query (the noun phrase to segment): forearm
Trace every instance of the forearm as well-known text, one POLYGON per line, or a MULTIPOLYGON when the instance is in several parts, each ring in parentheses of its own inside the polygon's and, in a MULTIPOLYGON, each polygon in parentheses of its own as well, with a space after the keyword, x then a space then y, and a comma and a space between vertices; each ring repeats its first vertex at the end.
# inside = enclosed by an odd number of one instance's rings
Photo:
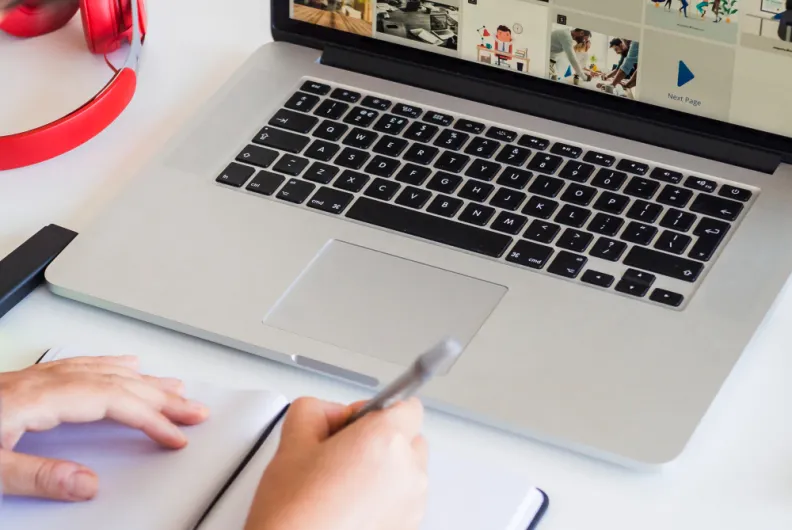
POLYGON ((617 72, 613 79, 612 84, 615 86, 619 84, 624 78, 626 74, 623 70, 617 70, 617 72))

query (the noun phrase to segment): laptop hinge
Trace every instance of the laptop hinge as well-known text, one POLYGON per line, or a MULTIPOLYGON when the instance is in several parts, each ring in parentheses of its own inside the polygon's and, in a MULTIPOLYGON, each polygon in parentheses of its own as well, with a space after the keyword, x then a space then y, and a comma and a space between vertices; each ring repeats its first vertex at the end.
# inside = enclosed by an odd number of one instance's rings
POLYGON ((638 141, 748 169, 770 174, 774 173, 782 161, 780 153, 761 149, 756 146, 713 136, 704 135, 700 132, 673 126, 560 98, 455 72, 357 49, 348 48, 332 44, 325 44, 321 60, 322 64, 475 101, 603 133, 638 141))

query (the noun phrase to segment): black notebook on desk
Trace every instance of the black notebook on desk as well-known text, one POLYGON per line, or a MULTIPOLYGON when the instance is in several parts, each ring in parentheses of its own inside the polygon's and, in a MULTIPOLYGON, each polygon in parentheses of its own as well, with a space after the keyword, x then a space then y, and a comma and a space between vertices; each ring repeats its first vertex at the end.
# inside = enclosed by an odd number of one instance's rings
MULTIPOLYGON (((90 528, 110 528, 117 530, 242 530, 260 477, 277 449, 283 416, 289 405, 288 398, 273 391, 231 389, 198 382, 185 381, 187 395, 206 404, 211 410, 210 418, 203 424, 184 428, 191 443, 180 451, 162 449, 141 432, 110 422, 81 425, 63 425, 50 432, 25 434, 17 451, 77 461, 94 469, 99 474, 100 494, 86 503, 64 503, 34 499, 4 497, 0 506, 0 528, 79 530, 90 528)), ((546 495, 523 477, 507 470, 496 470, 452 454, 451 449, 432 446, 430 451, 428 512, 420 530, 533 530, 547 506, 546 495)), ((42 361, 81 355, 85 353, 61 349, 49 351, 42 361)), ((141 371, 152 375, 177 376, 143 365, 141 371)))

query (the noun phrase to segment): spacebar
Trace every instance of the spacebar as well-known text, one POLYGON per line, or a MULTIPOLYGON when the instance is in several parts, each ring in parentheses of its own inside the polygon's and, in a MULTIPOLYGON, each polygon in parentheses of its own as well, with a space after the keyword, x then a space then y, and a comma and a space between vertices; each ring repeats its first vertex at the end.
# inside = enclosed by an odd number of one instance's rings
POLYGON ((484 230, 420 212, 373 200, 361 196, 346 213, 349 218, 396 231, 493 257, 500 257, 506 250, 512 241, 511 237, 501 234, 484 230))

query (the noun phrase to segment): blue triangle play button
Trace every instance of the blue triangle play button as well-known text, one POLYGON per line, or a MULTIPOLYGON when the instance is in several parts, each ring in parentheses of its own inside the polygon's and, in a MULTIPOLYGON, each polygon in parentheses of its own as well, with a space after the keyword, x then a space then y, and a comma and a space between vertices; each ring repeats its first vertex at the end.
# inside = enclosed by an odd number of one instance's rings
POLYGON ((679 61, 678 76, 677 86, 681 87, 686 84, 693 80, 695 77, 694 75, 688 67, 683 61, 679 61))

